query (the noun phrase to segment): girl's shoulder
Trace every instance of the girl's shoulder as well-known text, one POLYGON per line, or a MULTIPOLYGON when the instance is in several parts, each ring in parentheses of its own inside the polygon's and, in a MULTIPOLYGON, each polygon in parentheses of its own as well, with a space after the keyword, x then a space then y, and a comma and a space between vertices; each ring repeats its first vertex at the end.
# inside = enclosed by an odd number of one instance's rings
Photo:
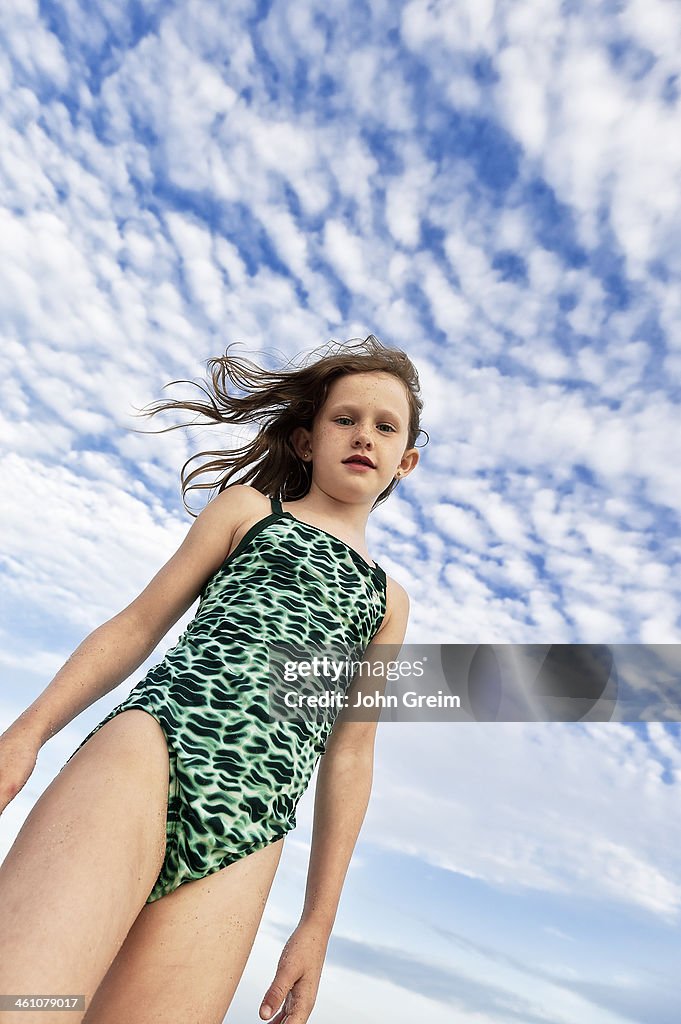
POLYGON ((250 516, 267 515, 271 508, 271 501, 266 495, 249 485, 236 483, 227 486, 211 500, 214 504, 225 509, 232 518, 236 515, 242 514, 244 518, 250 516))
POLYGON ((381 629, 385 628, 392 621, 399 629, 402 625, 406 630, 410 607, 410 600, 408 592, 399 582, 386 574, 386 609, 381 629))
POLYGON ((233 483, 226 486, 213 500, 220 500, 224 501, 228 500, 242 502, 250 502, 257 506, 270 507, 270 499, 265 495, 250 485, 237 483, 233 483))

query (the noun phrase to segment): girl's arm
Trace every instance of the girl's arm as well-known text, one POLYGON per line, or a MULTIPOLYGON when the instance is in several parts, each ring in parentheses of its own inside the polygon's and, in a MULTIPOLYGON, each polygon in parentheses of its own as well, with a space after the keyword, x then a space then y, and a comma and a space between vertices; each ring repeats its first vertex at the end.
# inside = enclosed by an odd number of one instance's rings
POLYGON ((135 600, 122 611, 90 633, 74 651, 46 688, 6 731, 39 747, 90 705, 120 684, 150 655, 168 630, 197 598, 205 581, 224 559, 236 528, 248 514, 253 515, 253 491, 248 486, 236 485, 215 496, 196 518, 180 547, 135 600))
POLYGON ((265 1019, 286 999, 286 1004, 270 1024, 280 1024, 287 1011, 286 1024, 305 1024, 314 1005, 327 946, 335 918, 345 877, 367 808, 372 785, 375 736, 380 709, 370 712, 364 709, 361 716, 372 720, 356 722, 357 713, 351 710, 357 690, 381 691, 388 672, 379 674, 373 667, 378 661, 386 665, 397 658, 405 636, 409 612, 409 597, 403 588, 391 580, 394 591, 391 611, 362 658, 372 666, 367 678, 355 678, 348 694, 348 708, 339 714, 320 762, 316 784, 312 841, 304 905, 299 924, 284 948, 276 975, 263 1000, 260 1012, 265 1019))
POLYGON ((168 630, 196 599, 205 581, 220 565, 226 556, 238 527, 247 519, 262 512, 262 495, 255 498, 253 489, 244 484, 227 488, 207 504, 193 523, 180 547, 135 600, 121 612, 90 633, 76 649, 38 698, 0 735, 0 813, 20 792, 33 772, 40 749, 51 737, 89 706, 121 683, 146 660, 168 630))

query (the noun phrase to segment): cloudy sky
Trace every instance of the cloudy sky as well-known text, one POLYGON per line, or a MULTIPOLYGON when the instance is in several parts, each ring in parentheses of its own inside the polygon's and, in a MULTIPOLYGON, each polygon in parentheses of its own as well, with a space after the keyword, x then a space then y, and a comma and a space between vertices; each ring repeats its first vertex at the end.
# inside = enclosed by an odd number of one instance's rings
MULTIPOLYGON (((202 380, 207 360, 237 341, 241 353, 266 366, 334 340, 375 335, 408 352, 420 372, 429 438, 417 470, 370 519, 366 538, 372 555, 412 596, 408 641, 416 643, 525 643, 672 644, 681 641, 679 566, 681 229, 681 6, 673 0, 439 0, 270 3, 4 0, 0 62, 0 377, 2 444, 2 723, 8 724, 37 696, 84 636, 131 601, 176 549, 192 522, 182 505, 178 472, 189 455, 236 439, 211 427, 141 434, 171 422, 139 422, 133 410, 155 399, 193 394, 190 384, 161 391, 170 379, 202 380)), ((379 729, 373 798, 345 887, 315 1013, 327 1021, 464 1022, 472 1024, 673 1024, 679 1015, 681 741, 677 709, 656 723, 387 724, 379 729)), ((228 1020, 251 1021, 303 900, 313 790, 300 805, 254 951, 228 1020)), ((49 740, 28 785, 1 817, 0 852, 3 856, 30 808, 89 729, 127 693, 142 671, 49 740)), ((192 617, 195 607, 170 631, 146 666, 156 663, 192 617)))

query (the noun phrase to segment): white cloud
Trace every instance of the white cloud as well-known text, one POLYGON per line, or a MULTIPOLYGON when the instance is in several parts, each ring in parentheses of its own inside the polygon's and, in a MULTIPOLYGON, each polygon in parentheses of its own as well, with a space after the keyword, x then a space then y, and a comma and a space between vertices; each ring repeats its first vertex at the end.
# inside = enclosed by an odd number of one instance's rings
MULTIPOLYGON (((570 893, 576 899, 610 900, 641 909, 672 924, 681 917, 681 882, 674 852, 678 844, 672 820, 677 787, 660 780, 660 764, 646 742, 633 737, 628 727, 612 724, 442 724, 391 723, 378 729, 380 750, 366 840, 386 847, 406 850, 428 862, 498 885, 570 893), (406 804, 411 808, 408 820, 398 810, 406 804), (398 765, 410 764, 408 776, 398 765)), ((655 736, 671 741, 659 725, 655 736)))

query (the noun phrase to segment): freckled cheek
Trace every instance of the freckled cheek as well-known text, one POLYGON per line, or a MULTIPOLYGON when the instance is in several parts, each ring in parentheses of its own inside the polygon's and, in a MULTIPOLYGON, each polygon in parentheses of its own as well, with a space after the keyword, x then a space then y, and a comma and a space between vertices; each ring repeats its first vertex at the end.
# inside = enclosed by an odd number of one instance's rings
POLYGON ((318 443, 342 443, 341 432, 337 430, 335 431, 329 428, 321 428, 317 435, 317 439, 318 443))

